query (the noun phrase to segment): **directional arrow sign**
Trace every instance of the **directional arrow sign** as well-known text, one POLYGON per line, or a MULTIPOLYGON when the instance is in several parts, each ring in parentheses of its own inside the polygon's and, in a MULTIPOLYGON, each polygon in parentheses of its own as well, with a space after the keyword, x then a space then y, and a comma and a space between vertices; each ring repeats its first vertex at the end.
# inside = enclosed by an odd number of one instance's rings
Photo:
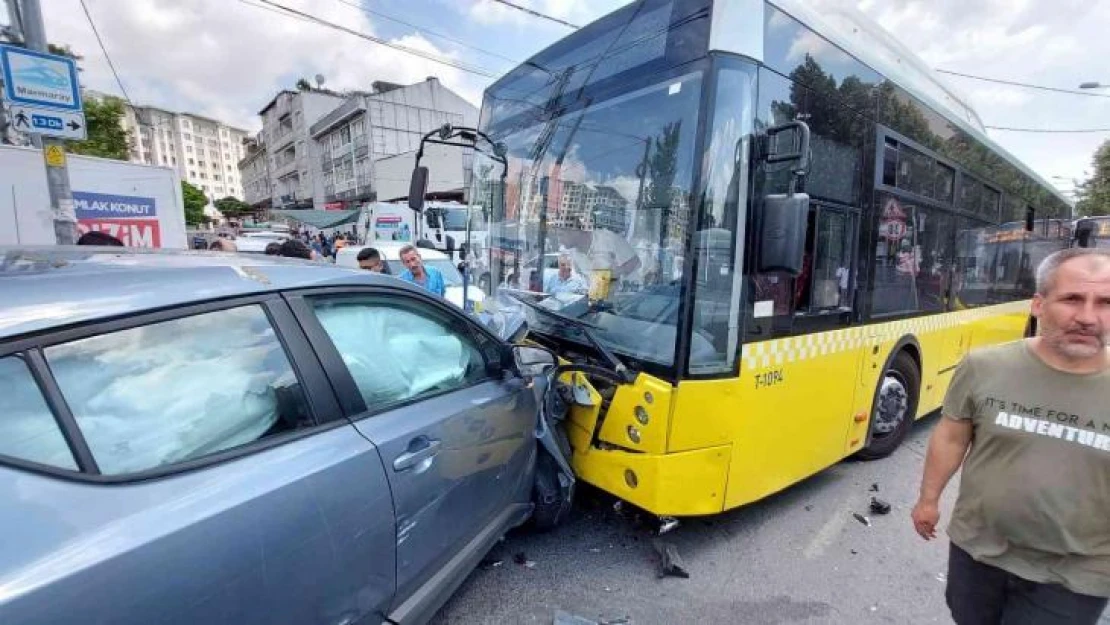
POLYGON ((68 112, 52 109, 13 105, 10 112, 9 117, 13 129, 22 132, 75 140, 86 140, 85 117, 82 112, 68 112))

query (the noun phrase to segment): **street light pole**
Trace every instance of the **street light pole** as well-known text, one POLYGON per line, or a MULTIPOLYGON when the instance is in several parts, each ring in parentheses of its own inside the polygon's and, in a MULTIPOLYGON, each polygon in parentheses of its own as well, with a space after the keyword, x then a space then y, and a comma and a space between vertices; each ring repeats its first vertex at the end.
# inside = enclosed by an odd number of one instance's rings
MULTIPOLYGON (((31 135, 37 147, 41 147, 46 171, 47 182, 51 204, 56 242, 61 245, 71 245, 77 242, 77 224, 63 141, 55 138, 42 138, 40 143, 36 135, 31 135)), ((20 13, 25 42, 28 48, 45 53, 49 52, 39 0, 15 0, 21 7, 20 13)))

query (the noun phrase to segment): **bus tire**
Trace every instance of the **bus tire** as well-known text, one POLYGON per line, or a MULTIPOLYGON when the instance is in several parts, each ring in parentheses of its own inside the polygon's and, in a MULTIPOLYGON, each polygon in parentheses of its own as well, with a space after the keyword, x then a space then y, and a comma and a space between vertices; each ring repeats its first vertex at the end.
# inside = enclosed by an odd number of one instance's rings
POLYGON ((871 416, 868 444, 856 454, 861 460, 874 460, 887 457, 899 447, 913 427, 919 398, 921 379, 919 368, 910 354, 903 350, 898 352, 879 380, 871 416))

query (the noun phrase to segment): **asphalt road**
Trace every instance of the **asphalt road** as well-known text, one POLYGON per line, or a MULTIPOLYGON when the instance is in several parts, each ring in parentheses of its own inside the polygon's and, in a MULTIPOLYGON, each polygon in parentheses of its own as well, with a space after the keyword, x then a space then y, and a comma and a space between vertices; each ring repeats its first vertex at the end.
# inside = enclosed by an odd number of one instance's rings
MULTIPOLYGON (((613 500, 589 490, 579 500, 572 518, 555 532, 543 535, 522 531, 511 533, 470 576, 432 623, 551 623, 557 610, 596 621, 630 622, 639 625, 685 623, 952 623, 943 599, 948 542, 943 539, 926 543, 915 534, 908 516, 916 496, 927 437, 937 417, 921 420, 903 446, 892 457, 876 462, 845 461, 765 501, 713 517, 690 519, 662 538, 677 546, 690 578, 657 578, 657 558, 649 525, 629 510, 614 511, 613 500), (872 494, 892 503, 893 511, 885 516, 871 515, 868 509, 872 494), (856 512, 870 517, 870 527, 852 517, 856 512), (523 554, 529 564, 518 564, 516 554, 523 554), (869 491, 877 483, 880 492, 869 491)), ((955 497, 955 482, 946 493, 941 514, 946 518, 955 497)))

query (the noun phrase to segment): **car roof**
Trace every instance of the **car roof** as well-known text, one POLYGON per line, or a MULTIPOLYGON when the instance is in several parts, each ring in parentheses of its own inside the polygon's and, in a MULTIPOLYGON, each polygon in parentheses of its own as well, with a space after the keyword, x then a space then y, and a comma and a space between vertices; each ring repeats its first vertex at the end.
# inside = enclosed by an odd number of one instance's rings
POLYGON ((224 298, 300 288, 327 286, 365 286, 384 285, 396 289, 420 292, 417 288, 388 276, 310 261, 272 256, 250 255, 204 251, 141 250, 132 248, 78 246, 53 246, 49 247, 0 247, 0 340, 69 325, 224 298))

